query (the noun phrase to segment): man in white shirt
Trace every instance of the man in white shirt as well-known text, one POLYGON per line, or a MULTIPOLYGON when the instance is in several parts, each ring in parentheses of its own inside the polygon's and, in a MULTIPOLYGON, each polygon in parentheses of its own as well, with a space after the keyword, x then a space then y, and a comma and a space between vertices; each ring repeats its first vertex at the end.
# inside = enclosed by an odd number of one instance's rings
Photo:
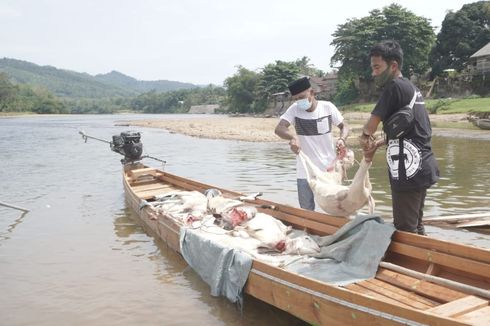
MULTIPOLYGON (((304 152, 318 168, 324 171, 328 171, 332 169, 336 156, 336 151, 345 148, 345 141, 349 133, 349 129, 344 121, 343 117, 337 108, 333 103, 326 101, 317 101, 308 78, 304 77, 295 81, 288 86, 293 100, 295 101, 280 118, 279 122, 275 129, 275 133, 281 138, 289 141, 290 148, 296 155, 300 150, 304 152), (336 145, 334 148, 334 140, 332 126, 337 126, 340 130, 340 136, 336 141, 336 145), (291 131, 289 128, 290 124, 294 126, 296 132, 291 131)), ((306 209, 311 210, 315 209, 314 195, 306 179, 306 173, 298 156, 296 165, 297 173, 297 178, 298 196, 300 207, 306 209)))

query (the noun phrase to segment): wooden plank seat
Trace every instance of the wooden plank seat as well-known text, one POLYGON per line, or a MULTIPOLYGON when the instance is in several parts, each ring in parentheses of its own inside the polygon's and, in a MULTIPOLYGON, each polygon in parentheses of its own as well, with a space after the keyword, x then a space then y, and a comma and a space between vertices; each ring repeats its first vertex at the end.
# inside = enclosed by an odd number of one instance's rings
POLYGON ((171 185, 158 183, 159 184, 155 184, 153 187, 147 188, 142 188, 138 191, 135 191, 141 198, 146 200, 150 200, 154 199, 155 196, 162 195, 173 191, 180 190, 171 185))
POLYGON ((376 275, 376 279, 381 280, 402 289, 409 291, 433 301, 441 303, 445 303, 459 299, 466 296, 466 294, 437 284, 432 283, 386 269, 380 268, 376 275))
POLYGON ((130 171, 129 175, 132 177, 136 178, 142 175, 157 175, 155 174, 159 171, 157 169, 149 167, 144 167, 146 168, 135 169, 130 171))
POLYGON ((405 289, 400 288, 382 280, 376 279, 370 279, 346 286, 344 287, 357 292, 358 292, 386 301, 409 308, 421 309, 424 310, 437 306, 439 303, 426 297, 405 289))
POLYGON ((488 301, 475 296, 466 296, 461 298, 436 307, 431 308, 426 311, 428 311, 440 315, 450 317, 457 317, 465 314, 488 306, 489 305, 488 301))
POLYGON ((479 326, 486 326, 490 325, 490 306, 487 306, 476 310, 474 310, 458 317, 457 319, 461 321, 470 325, 479 326))

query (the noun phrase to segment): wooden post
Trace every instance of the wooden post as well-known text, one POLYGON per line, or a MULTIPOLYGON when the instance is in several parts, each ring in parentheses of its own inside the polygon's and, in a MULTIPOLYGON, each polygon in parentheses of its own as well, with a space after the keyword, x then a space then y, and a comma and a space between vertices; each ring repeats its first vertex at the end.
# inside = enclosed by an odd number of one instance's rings
POLYGON ((464 214, 458 215, 444 216, 428 218, 424 218, 424 222, 442 222, 458 220, 472 219, 483 218, 488 218, 490 217, 490 213, 488 212, 486 213, 482 213, 464 214))
POLYGON ((19 210, 25 212, 29 212, 29 209, 27 209, 13 205, 1 202, 0 201, 0 206, 3 206, 19 210))

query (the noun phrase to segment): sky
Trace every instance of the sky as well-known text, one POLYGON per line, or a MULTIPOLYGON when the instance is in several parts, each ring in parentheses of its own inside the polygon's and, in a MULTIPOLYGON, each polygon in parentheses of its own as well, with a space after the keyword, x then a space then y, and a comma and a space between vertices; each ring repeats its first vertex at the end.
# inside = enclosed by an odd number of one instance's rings
POLYGON ((465 4, 476 1, 438 0, 403 0, 393 1, 373 0, 369 1, 351 0, 332 1, 318 0, 175 0, 0 0, 0 58, 7 57, 94 75, 115 70, 140 80, 171 80, 204 85, 211 84, 222 85, 225 79, 234 75, 239 65, 255 72, 276 60, 291 61, 307 56, 315 67, 325 71, 331 71, 330 60, 336 50, 330 44, 339 25, 351 20, 369 16, 370 11, 397 3, 415 14, 430 19, 437 33, 448 10, 457 11, 465 4))

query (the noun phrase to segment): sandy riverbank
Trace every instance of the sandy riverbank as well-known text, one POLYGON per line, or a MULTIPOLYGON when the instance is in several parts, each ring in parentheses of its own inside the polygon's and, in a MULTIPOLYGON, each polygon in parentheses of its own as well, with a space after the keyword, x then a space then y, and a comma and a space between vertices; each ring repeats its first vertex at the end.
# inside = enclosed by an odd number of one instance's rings
MULTIPOLYGON (((260 142, 272 142, 285 141, 274 135, 274 129, 278 122, 278 118, 250 117, 229 117, 220 115, 214 116, 207 115, 202 117, 181 119, 170 119, 167 117, 164 119, 129 121, 119 124, 127 124, 131 126, 140 126, 165 129, 173 133, 179 133, 195 137, 217 139, 239 140, 243 141, 260 142)), ((452 124, 456 126, 460 135, 464 135, 470 138, 490 137, 490 133, 480 130, 472 130, 470 124, 466 119, 466 114, 452 114, 448 115, 431 115, 430 118, 433 125, 433 130, 435 135, 442 135, 449 134, 454 135, 454 132, 447 132, 452 129, 447 127, 447 124, 452 124), (436 127, 439 125, 444 126, 444 128, 436 127)), ((343 114, 351 130, 351 134, 347 142, 357 142, 357 136, 361 133, 362 124, 369 118, 369 113, 349 112, 343 114)), ((335 134, 339 130, 335 128, 335 134)))

